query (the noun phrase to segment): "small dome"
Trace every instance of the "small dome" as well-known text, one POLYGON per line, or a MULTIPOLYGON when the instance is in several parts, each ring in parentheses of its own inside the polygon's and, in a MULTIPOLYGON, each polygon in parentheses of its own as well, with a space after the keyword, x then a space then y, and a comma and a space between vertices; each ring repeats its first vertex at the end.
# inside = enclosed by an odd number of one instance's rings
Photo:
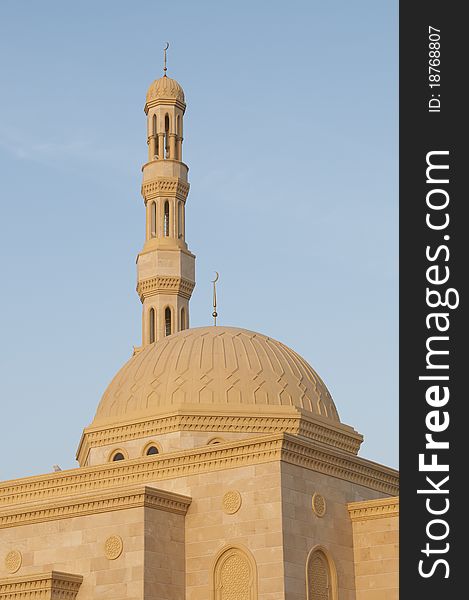
POLYGON ((177 100, 183 103, 185 102, 184 92, 182 87, 177 81, 166 76, 163 77, 154 81, 150 86, 147 93, 146 100, 147 104, 152 101, 159 99, 172 100, 177 100))
POLYGON ((300 408, 338 423, 339 417, 332 398, 325 384, 307 362, 291 349, 276 340, 251 331, 230 327, 210 326, 182 331, 148 346, 129 360, 116 375, 105 392, 99 405, 92 426, 125 421, 161 414, 189 406, 216 410, 218 405, 238 410, 252 411, 254 405, 258 411, 273 406, 291 406, 300 408))

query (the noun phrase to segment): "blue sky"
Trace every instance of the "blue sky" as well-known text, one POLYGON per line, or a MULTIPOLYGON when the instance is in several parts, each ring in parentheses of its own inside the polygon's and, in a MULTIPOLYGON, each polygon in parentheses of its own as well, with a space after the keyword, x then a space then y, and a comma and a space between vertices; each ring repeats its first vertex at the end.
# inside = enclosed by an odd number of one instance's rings
POLYGON ((197 257, 197 285, 191 303, 191 326, 211 324, 211 283, 214 270, 220 271, 219 324, 241 326, 276 337, 302 354, 322 376, 332 393, 342 420, 366 435, 360 455, 396 467, 398 434, 397 307, 398 290, 397 111, 397 2, 364 0, 257 2, 58 1, 2 1, 0 5, 0 267, 1 395, 0 480, 51 471, 52 464, 71 469, 82 428, 90 422, 104 389, 140 341, 140 303, 135 291, 135 258, 143 243, 144 223, 140 168, 146 159, 144 100, 149 83, 162 74, 162 47, 169 40, 168 73, 183 85, 186 95, 184 158, 188 165, 191 185, 186 217, 187 244, 197 257))

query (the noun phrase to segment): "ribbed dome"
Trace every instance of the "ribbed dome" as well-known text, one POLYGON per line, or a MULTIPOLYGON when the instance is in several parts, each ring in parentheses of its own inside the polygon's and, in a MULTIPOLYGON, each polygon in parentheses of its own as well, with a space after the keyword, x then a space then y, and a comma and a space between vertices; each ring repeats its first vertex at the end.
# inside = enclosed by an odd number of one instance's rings
POLYGON ((291 349, 276 340, 248 330, 228 327, 211 326, 184 330, 147 347, 128 361, 113 379, 102 398, 92 425, 127 421, 147 416, 154 416, 186 406, 215 407, 220 406, 251 410, 254 405, 259 409, 269 406, 295 406, 339 423, 338 414, 331 396, 323 381, 307 362, 291 349))
POLYGON ((173 99, 178 100, 183 103, 185 102, 184 92, 182 87, 177 81, 166 76, 154 81, 150 86, 147 93, 146 100, 147 103, 157 99, 164 99, 169 100, 173 99))

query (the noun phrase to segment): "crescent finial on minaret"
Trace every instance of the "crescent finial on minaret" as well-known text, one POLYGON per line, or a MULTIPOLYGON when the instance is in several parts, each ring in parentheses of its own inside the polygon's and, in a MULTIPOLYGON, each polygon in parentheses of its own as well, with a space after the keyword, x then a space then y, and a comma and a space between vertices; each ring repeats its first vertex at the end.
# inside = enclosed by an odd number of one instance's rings
POLYGON ((217 324, 217 315, 218 317, 217 308, 217 307, 216 284, 219 278, 219 273, 215 270, 216 276, 214 280, 212 280, 213 286, 213 311, 212 315, 214 319, 214 326, 218 325, 217 324))
POLYGON ((169 42, 166 42, 166 45, 164 49, 164 75, 166 78, 167 64, 167 51, 169 47, 169 42))

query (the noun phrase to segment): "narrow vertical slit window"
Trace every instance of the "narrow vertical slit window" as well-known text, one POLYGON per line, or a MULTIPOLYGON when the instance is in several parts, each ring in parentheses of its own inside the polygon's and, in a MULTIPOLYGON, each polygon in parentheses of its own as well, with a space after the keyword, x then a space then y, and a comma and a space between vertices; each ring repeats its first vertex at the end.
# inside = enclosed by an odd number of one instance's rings
POLYGON ((156 325, 155 312, 154 308, 151 308, 149 314, 149 340, 150 344, 155 342, 156 325))
POLYGON ((152 238, 156 237, 156 203, 152 201, 150 209, 150 234, 152 238))
POLYGON ((165 310, 165 336, 167 336, 171 335, 172 331, 172 327, 171 310, 168 306, 165 310))
POLYGON ((181 331, 186 329, 186 313, 185 308, 182 308, 181 311, 181 316, 180 327, 181 331))
POLYGON ((183 206, 181 201, 179 201, 178 204, 178 238, 182 239, 183 237, 183 206))
POLYGON ((157 116, 153 114, 152 123, 152 133, 153 139, 152 146, 154 150, 154 157, 152 157, 158 159, 158 145, 157 124, 157 116))
POLYGON ((167 237, 169 236, 170 225, 169 210, 169 202, 165 200, 164 209, 164 236, 167 237))
POLYGON ((165 117, 165 158, 169 159, 170 157, 170 152, 169 133, 169 123, 170 123, 168 114, 166 114, 165 117))
POLYGON ((178 115, 176 119, 176 129, 175 136, 176 134, 174 149, 175 147, 175 154, 174 159, 177 160, 181 160, 179 144, 180 136, 180 116, 178 115))

